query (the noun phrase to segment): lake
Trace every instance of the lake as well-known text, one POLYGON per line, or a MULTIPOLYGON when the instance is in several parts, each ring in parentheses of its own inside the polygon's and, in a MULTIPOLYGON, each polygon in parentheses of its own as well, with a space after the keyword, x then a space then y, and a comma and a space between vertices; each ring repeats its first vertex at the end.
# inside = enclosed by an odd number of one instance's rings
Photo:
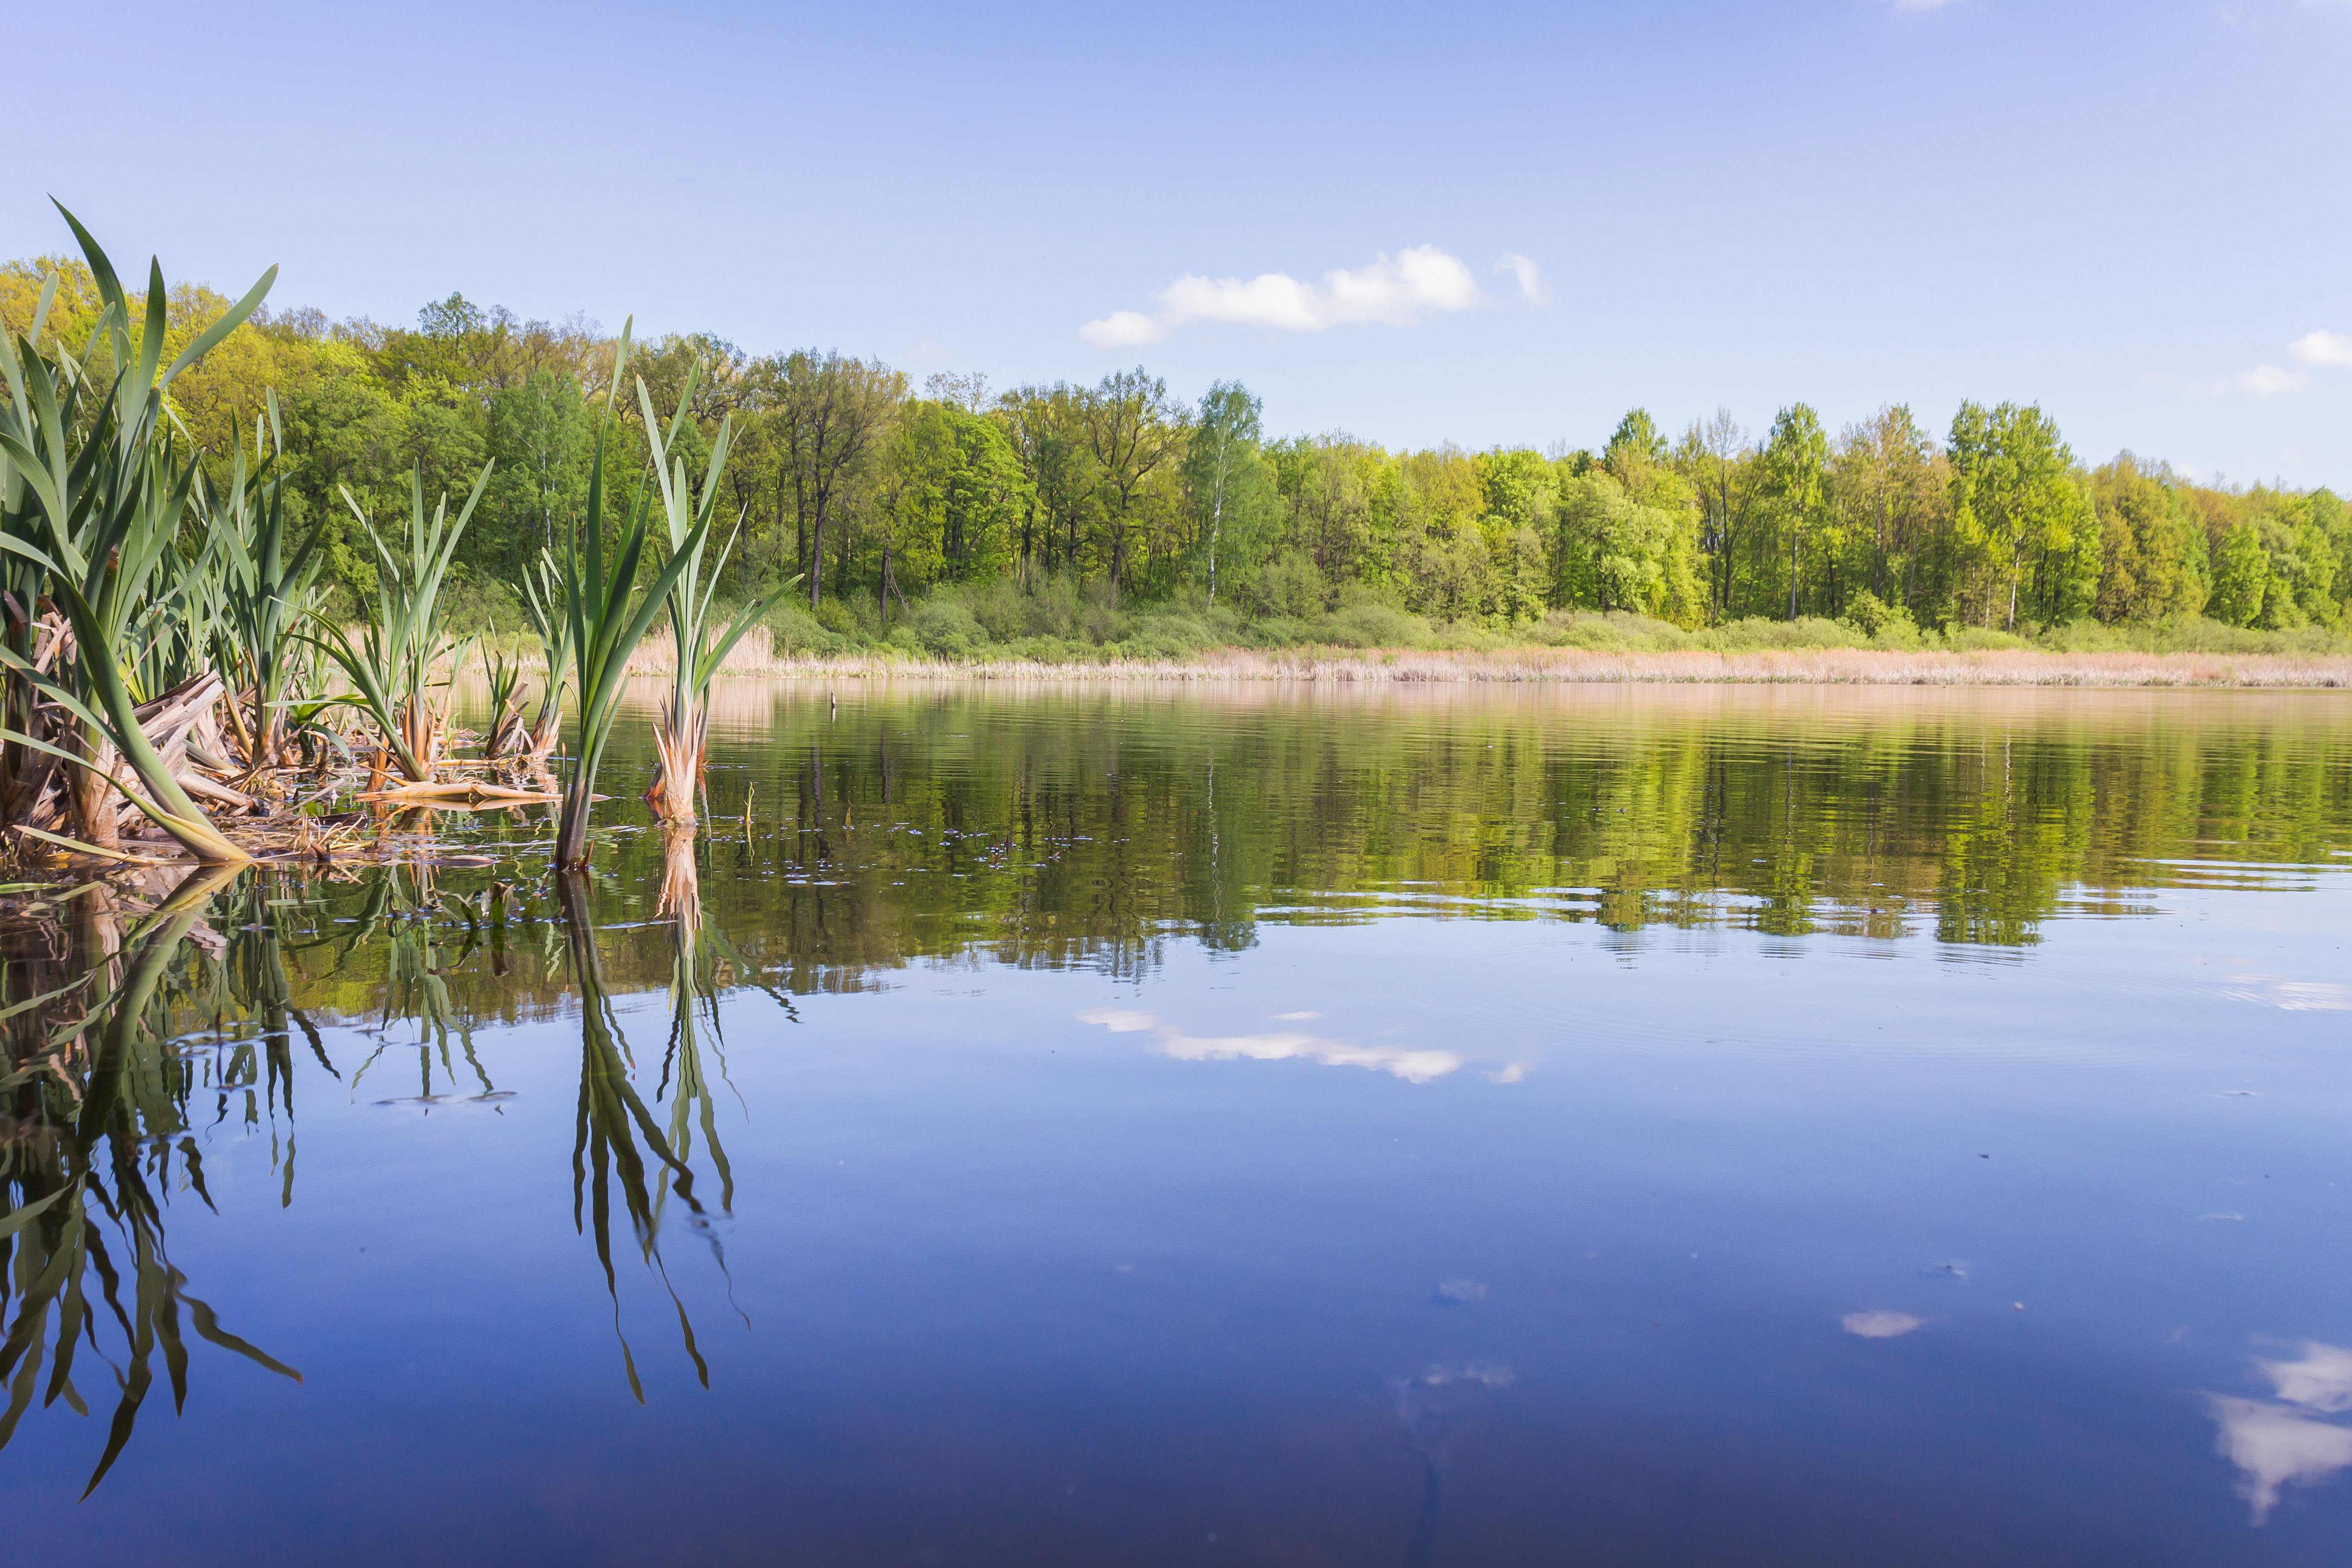
POLYGON ((622 719, 591 878, 558 886, 539 810, 386 822, 410 864, 223 880, 141 869, 65 898, 16 894, 5 928, 6 1439, 0 1479, 20 1560, 194 1563, 1416 1564, 2341 1563, 2352 1534, 2352 702, 2340 694, 1729 687, 824 686, 740 681, 719 688, 703 831, 667 841, 636 800, 652 757, 641 718, 622 719))

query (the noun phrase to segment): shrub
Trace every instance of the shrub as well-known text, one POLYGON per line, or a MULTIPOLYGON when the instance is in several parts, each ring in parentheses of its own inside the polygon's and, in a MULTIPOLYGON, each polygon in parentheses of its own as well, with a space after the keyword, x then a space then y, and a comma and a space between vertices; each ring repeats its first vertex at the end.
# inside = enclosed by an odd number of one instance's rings
POLYGON ((887 640, 892 645, 918 651, 940 659, 965 659, 984 652, 990 638, 960 595, 950 590, 941 590, 926 596, 891 632, 887 640))
POLYGON ((827 632, 839 635, 853 635, 859 630, 856 617, 847 605, 837 598, 826 597, 818 603, 814 612, 814 621, 827 632))
POLYGON ((1219 641, 1201 619, 1183 609, 1171 609, 1140 614, 1132 619, 1122 640, 1125 657, 1172 657, 1208 648, 1219 641))
POLYGON ((2025 649, 2032 645, 2027 639, 2006 632, 1986 627, 1956 627, 1948 631, 1945 639, 1947 648, 1958 652, 2000 651, 2025 649))
POLYGON ((1690 635, 1671 623, 1632 612, 1619 611, 1607 612, 1570 610, 1552 610, 1528 633, 1532 640, 1547 646, 1610 652, 1672 650, 1690 646, 1690 635))
POLYGON ((1324 612, 1331 604, 1330 584, 1312 558, 1300 551, 1288 551, 1267 564, 1250 586, 1250 597, 1256 608, 1269 616, 1299 621, 1309 619, 1324 612))
POLYGON ((1002 643, 1030 637, 1072 638, 1080 634, 1081 598, 1077 583, 1069 575, 1039 574, 1024 585, 1009 578, 958 589, 934 591, 958 593, 989 637, 1002 643))
POLYGON ((1916 629, 1908 609, 1884 601, 1874 592, 1864 589, 1852 597, 1841 622, 1866 638, 1876 638, 1889 627, 1907 626, 1916 629))
POLYGON ((1431 628, 1425 620, 1377 599, 1360 599, 1325 615, 1316 630, 1320 640, 1339 645, 1360 648, 1422 646, 1431 638, 1431 628))
POLYGON ((528 627, 529 622, 517 593, 495 577, 453 568, 445 589, 437 620, 463 636, 488 629, 499 637, 510 637, 528 627))
POLYGON ((1692 643, 1718 652, 1745 652, 1780 650, 1811 650, 1862 647, 1867 641, 1851 627, 1820 617, 1802 617, 1790 622, 1749 617, 1696 633, 1692 643))
POLYGON ((772 652, 780 657, 791 654, 828 654, 848 652, 857 646, 857 639, 828 629, 810 614, 804 605, 790 604, 769 616, 772 652))

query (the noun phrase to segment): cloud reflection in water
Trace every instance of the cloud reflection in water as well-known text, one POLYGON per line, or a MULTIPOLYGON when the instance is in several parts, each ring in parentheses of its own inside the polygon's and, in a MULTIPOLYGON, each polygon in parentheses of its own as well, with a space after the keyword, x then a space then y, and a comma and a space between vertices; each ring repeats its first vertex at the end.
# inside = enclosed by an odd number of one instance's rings
POLYGON ((1149 1031, 1158 1035, 1157 1051, 1181 1061, 1305 1059, 1327 1065, 1359 1067, 1386 1071, 1409 1082, 1427 1082, 1454 1072, 1465 1064, 1465 1059, 1454 1051, 1391 1046, 1363 1046, 1293 1031, 1208 1038, 1189 1036, 1152 1015, 1119 1009, 1092 1009, 1076 1015, 1081 1021, 1104 1026, 1115 1033, 1149 1031))
POLYGON ((2220 1426, 2216 1449, 2242 1471, 2238 1494, 2250 1502, 2253 1525, 2263 1525, 2284 1484, 2314 1486, 2352 1465, 2352 1428, 2321 1419, 2312 1412, 2334 1415, 2352 1408, 2352 1350, 2305 1341, 2300 1360, 2256 1363, 2283 1403, 2205 1394, 2207 1412, 2220 1426))

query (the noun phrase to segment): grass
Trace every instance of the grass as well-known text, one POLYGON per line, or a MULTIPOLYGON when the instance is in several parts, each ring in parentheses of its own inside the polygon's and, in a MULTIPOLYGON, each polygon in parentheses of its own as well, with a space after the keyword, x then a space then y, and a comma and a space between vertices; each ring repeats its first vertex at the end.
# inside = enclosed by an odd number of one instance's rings
MULTIPOLYGON (((809 680, 939 679, 984 681, 1184 682, 1219 681, 1383 684, 1776 684, 2116 687, 2352 687, 2352 653, 2166 652, 2108 647, 2076 650, 2031 643, 1990 647, 1951 646, 1913 649, 1790 646, 1761 649, 1519 647, 1491 649, 1300 647, 1280 649, 1213 648, 1172 655, 1136 656, 1112 653, 1040 658, 1007 651, 942 659, 893 647, 811 654, 782 650, 765 628, 756 628, 732 649, 718 671, 723 676, 809 680)), ((676 669, 673 645, 657 628, 627 662, 631 677, 667 677, 676 669)))
MULTIPOLYGON (((1176 601, 1114 608, 1088 591, 1051 580, 1030 591, 1009 582, 936 590, 886 625, 872 603, 827 600, 814 617, 798 603, 771 614, 723 660, 723 674, 852 679, 898 675, 982 679, 1486 682, 1816 682, 1840 684, 2135 685, 2345 685, 2352 682, 2352 641, 2325 626, 2277 632, 2235 628, 2195 616, 2113 627, 2088 621, 2021 635, 1974 628, 1924 632, 1900 621, 1872 636, 1852 623, 1809 617, 1790 622, 1752 619, 1691 630, 1634 614, 1562 610, 1506 628, 1473 622, 1441 625, 1368 598, 1307 620, 1257 616, 1176 601)), ((656 627, 628 661, 631 675, 669 674, 677 667, 673 640, 656 627)))

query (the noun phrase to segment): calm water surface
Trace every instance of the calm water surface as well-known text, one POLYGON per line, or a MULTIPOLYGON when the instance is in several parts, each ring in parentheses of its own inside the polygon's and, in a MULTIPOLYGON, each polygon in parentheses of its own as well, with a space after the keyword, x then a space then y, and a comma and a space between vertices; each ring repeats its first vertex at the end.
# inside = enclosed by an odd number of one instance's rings
POLYGON ((2352 703, 2341 695, 851 688, 725 687, 703 836, 681 852, 634 805, 646 758, 627 719, 593 883, 568 894, 546 875, 547 821, 444 815, 420 857, 494 862, 192 887, 151 872, 10 919, 5 983, 4 1028, 8 1551, 21 1562, 831 1564, 2342 1563, 2352 1534, 2352 703))

